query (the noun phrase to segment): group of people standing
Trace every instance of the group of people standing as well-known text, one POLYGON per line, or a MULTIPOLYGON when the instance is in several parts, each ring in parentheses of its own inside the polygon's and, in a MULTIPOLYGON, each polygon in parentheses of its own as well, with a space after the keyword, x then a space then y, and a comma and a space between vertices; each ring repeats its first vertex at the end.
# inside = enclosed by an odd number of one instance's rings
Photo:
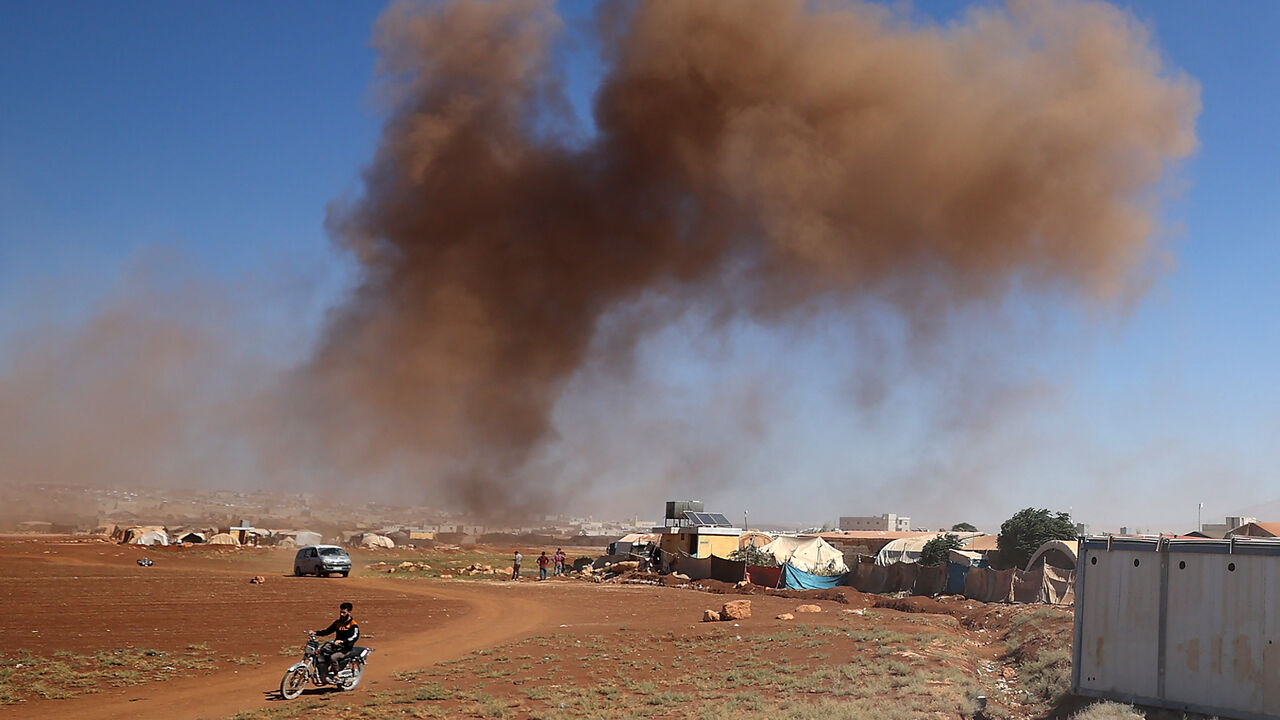
MULTIPOLYGON (((564 575, 567 556, 561 548, 557 548, 553 556, 548 557, 546 551, 542 551, 537 560, 539 571, 539 580, 545 580, 548 576, 548 566, 553 566, 554 576, 564 575)), ((514 554, 511 579, 517 582, 520 578, 521 567, 523 560, 523 555, 517 549, 514 554)))

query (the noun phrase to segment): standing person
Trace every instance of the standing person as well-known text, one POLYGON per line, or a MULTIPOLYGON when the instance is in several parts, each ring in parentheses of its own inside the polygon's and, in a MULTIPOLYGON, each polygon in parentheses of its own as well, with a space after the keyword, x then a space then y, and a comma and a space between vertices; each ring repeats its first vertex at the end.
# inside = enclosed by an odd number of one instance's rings
POLYGON ((360 634, 358 625, 352 616, 353 605, 349 602, 343 602, 340 606, 339 617, 325 629, 312 632, 318 636, 334 634, 335 638, 332 643, 327 643, 318 655, 321 666, 321 675, 329 682, 335 682, 334 677, 341 668, 341 662, 354 645, 360 634))
POLYGON ((566 556, 562 549, 559 547, 553 557, 554 563, 554 575, 559 576, 564 574, 566 556))
POLYGON ((547 579, 548 570, 548 566, 550 563, 550 558, 547 556, 545 551, 542 551, 540 555, 537 559, 537 561, 539 568, 539 580, 542 581, 547 579))
POLYGON ((523 556, 517 549, 514 554, 513 563, 513 567, 511 579, 513 581, 518 581, 520 576, 520 570, 523 558, 523 556))

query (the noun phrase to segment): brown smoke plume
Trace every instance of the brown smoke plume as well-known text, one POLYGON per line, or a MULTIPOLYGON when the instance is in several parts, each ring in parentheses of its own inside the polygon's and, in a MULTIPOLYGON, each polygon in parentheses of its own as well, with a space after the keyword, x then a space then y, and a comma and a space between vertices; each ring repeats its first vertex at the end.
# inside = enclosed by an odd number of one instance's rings
POLYGON ((457 494, 476 504, 521 499, 514 478, 553 431, 548 417, 565 383, 599 346, 626 348, 664 315, 608 325, 613 337, 600 338, 602 318, 636 302, 659 297, 675 312, 696 302, 725 318, 745 316, 768 322, 869 297, 881 298, 921 328, 946 307, 997 300, 1016 288, 1107 303, 1124 299, 1146 283, 1154 253, 1154 189, 1169 162, 1192 152, 1199 91, 1188 77, 1167 74, 1143 27, 1105 3, 1034 0, 971 12, 953 26, 919 26, 878 5, 790 0, 642 0, 603 3, 598 27, 608 72, 595 97, 595 135, 576 140, 551 52, 561 25, 549 0, 460 1, 392 6, 375 34, 395 103, 359 199, 330 213, 331 231, 361 262, 364 282, 335 317, 304 382, 321 388, 307 414, 330 419, 322 443, 341 468, 389 467, 417 457, 421 473, 449 478, 457 494))

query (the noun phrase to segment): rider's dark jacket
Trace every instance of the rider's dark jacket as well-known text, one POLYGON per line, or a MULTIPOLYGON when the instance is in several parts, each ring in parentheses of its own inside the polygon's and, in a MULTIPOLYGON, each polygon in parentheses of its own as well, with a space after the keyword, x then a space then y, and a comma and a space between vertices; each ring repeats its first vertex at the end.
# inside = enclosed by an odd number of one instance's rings
POLYGON ((335 641, 347 649, 353 647, 360 634, 359 627, 353 617, 349 616, 344 620, 341 616, 337 619, 326 629, 317 633, 320 636, 325 636, 331 634, 335 634, 335 641))

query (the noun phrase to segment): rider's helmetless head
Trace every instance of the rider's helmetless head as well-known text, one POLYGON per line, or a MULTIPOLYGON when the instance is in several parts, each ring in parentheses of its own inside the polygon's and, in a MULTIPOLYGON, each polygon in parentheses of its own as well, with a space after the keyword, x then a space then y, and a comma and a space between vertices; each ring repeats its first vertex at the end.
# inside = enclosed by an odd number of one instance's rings
POLYGON ((340 615, 348 615, 352 612, 353 607, 352 603, 348 602, 343 602, 340 606, 340 615))

